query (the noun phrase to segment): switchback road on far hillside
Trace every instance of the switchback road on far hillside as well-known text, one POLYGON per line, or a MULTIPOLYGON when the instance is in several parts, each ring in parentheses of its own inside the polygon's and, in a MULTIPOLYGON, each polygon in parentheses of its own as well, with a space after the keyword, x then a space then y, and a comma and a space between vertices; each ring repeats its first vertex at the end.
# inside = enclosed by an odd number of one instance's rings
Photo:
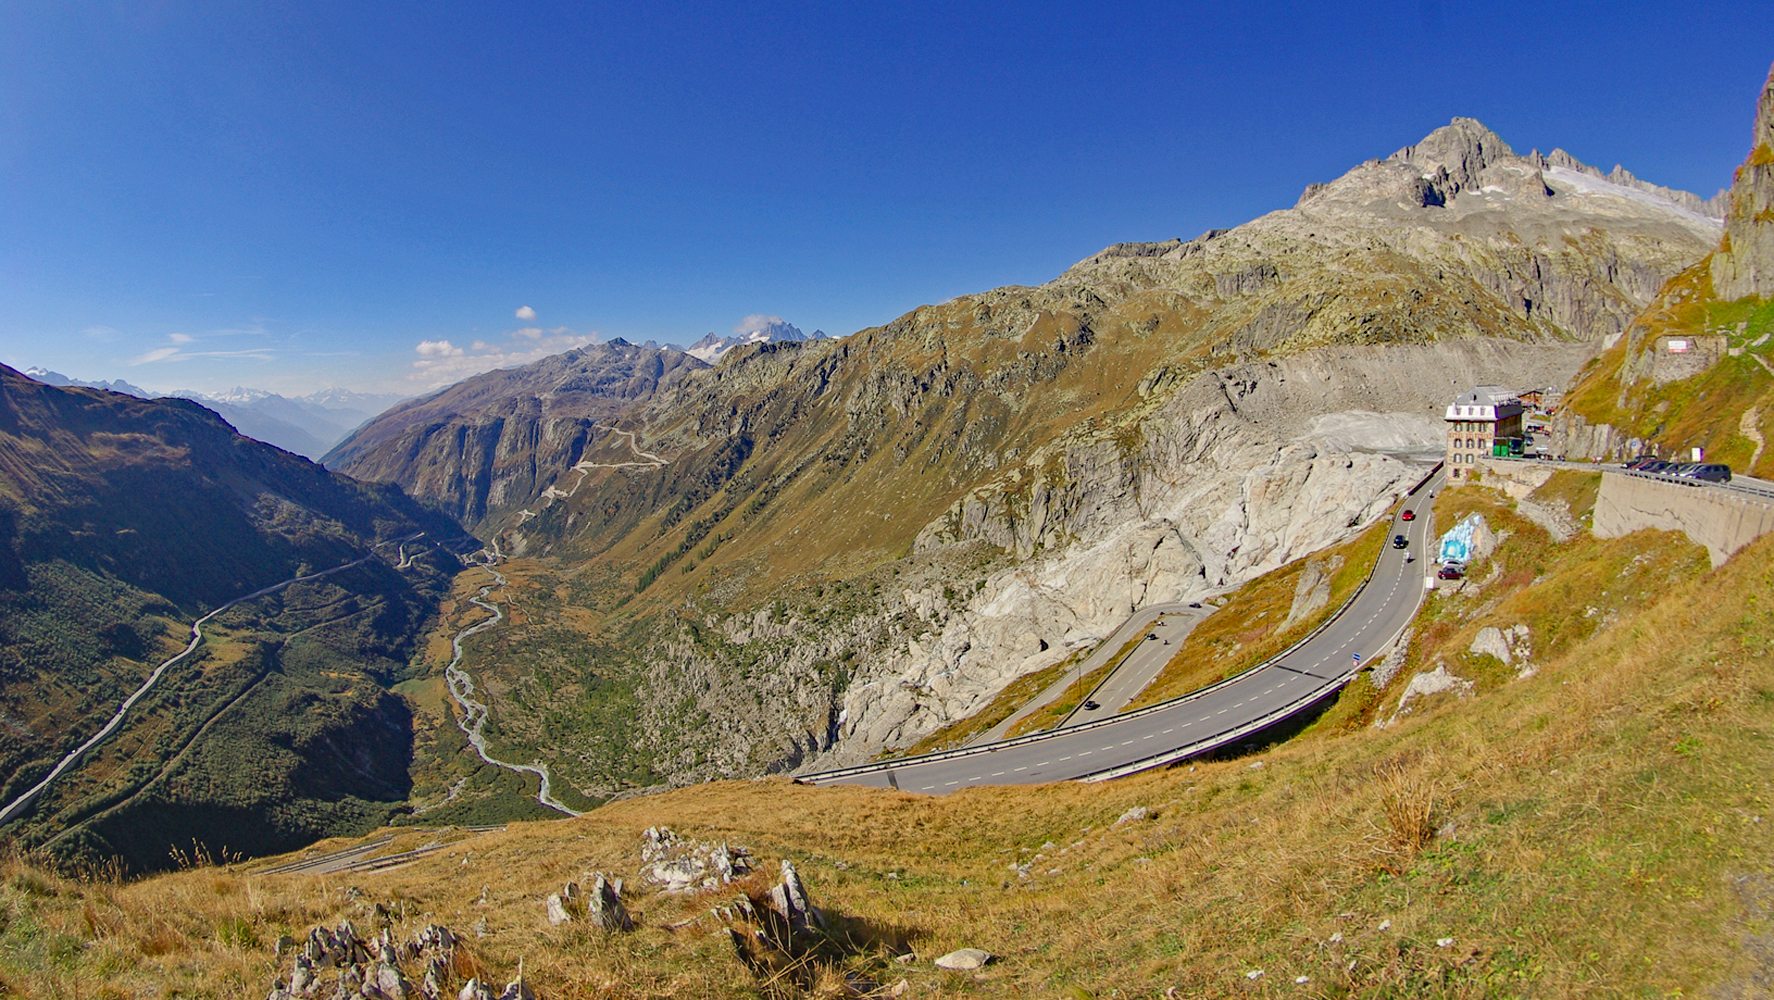
POLYGON ((1383 652, 1404 630, 1420 605, 1435 563, 1427 552, 1432 540, 1431 494, 1440 487, 1442 472, 1439 467, 1408 493, 1388 533, 1406 536, 1406 549, 1384 548, 1368 580, 1339 613, 1293 649, 1238 676, 1177 699, 1117 716, 999 743, 799 776, 797 781, 810 784, 851 783, 936 795, 978 785, 1035 783, 1074 779, 1100 780, 1163 765, 1225 747, 1320 704, 1346 684, 1365 663, 1383 652), (1416 511, 1414 520, 1402 520, 1403 509, 1416 511))
MULTIPOLYGON (((183 649, 157 666, 137 689, 125 699, 109 720, 93 735, 62 758, 40 781, 0 808, 0 824, 5 824, 23 812, 45 789, 93 748, 113 734, 122 724, 132 707, 146 695, 169 669, 192 654, 204 641, 203 626, 217 616, 236 606, 276 592, 295 584, 321 579, 359 566, 373 558, 375 551, 389 544, 403 544, 421 538, 424 533, 419 532, 406 537, 375 544, 370 553, 352 561, 326 570, 304 574, 273 584, 227 602, 195 620, 190 627, 190 639, 183 649)), ((401 568, 411 563, 405 560, 403 547, 401 568)))

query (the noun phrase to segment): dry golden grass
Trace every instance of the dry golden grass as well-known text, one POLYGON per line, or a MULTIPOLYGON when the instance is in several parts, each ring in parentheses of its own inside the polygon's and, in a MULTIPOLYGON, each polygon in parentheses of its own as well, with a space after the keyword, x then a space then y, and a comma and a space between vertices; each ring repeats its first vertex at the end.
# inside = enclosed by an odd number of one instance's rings
POLYGON ((829 994, 841 969, 888 985, 905 976, 913 996, 1211 996, 1423 997, 1752 994, 1758 952, 1743 945, 1761 926, 1742 898, 1744 881, 1774 877, 1766 846, 1774 739, 1774 539, 1763 539, 1717 570, 1689 563, 1686 544, 1656 534, 1554 547, 1487 489, 1448 492, 1449 512, 1482 509, 1506 534, 1488 581, 1430 603, 1402 677, 1462 651, 1473 628, 1541 611, 1547 650, 1532 678, 1485 677, 1473 699, 1432 702, 1387 729, 1321 724, 1260 756, 1180 767, 1107 784, 978 789, 937 799, 856 787, 808 788, 777 780, 721 783, 610 804, 579 820, 526 824, 462 839, 401 869, 353 876, 265 876, 237 869, 189 871, 126 885, 59 879, 16 857, 0 867, 0 977, 22 996, 254 996, 269 985, 276 937, 354 913, 344 887, 403 906, 407 921, 439 920, 465 933, 483 917, 488 933, 468 945, 496 979, 523 962, 542 997, 756 997, 761 988, 711 919, 670 931, 736 891, 677 898, 631 895, 641 929, 613 939, 545 924, 542 897, 591 868, 634 877, 641 829, 662 822, 690 836, 749 844, 770 872, 777 857, 791 857, 850 943, 795 992, 829 994), (928 960, 968 944, 1002 956, 977 976, 939 972, 928 960), (1604 587, 1634 563, 1663 568, 1649 592, 1604 587), (1586 606, 1612 608, 1608 627, 1574 629, 1586 606), (1134 804, 1153 809, 1152 820, 1113 825, 1134 804))

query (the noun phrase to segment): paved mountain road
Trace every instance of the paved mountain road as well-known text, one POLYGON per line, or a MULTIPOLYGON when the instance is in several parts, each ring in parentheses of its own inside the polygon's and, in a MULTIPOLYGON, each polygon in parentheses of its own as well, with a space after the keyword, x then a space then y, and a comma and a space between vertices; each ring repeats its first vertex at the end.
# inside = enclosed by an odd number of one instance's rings
POLYGON ((1415 488, 1402 505, 1419 515, 1408 523, 1395 513, 1389 534, 1403 534, 1410 541, 1407 549, 1384 548, 1370 579, 1342 612, 1309 638, 1280 657, 1232 679, 1175 700, 1122 715, 998 744, 801 776, 798 780, 810 784, 855 783, 937 794, 983 784, 1018 784, 1113 776, 1160 765, 1229 745, 1326 699, 1351 678, 1359 667, 1356 655, 1367 658, 1382 651, 1403 631, 1422 601, 1426 575, 1435 565, 1426 555, 1430 539, 1430 493, 1438 488, 1442 474, 1439 470, 1415 488))
POLYGON ((1093 672, 1118 655, 1126 644, 1137 636, 1156 632, 1171 641, 1171 647, 1156 642, 1154 650, 1139 646, 1092 693, 1101 708, 1091 711, 1076 709, 1061 725, 1076 724, 1116 712, 1147 686, 1177 646, 1197 622, 1213 611, 1212 607, 1191 608, 1187 603, 1178 602, 1147 606, 1139 609, 1108 637, 1097 644, 1097 649, 1078 666, 1050 685, 1013 714, 971 742, 974 746, 1001 741, 1018 722, 1056 700, 1080 678, 1093 672))

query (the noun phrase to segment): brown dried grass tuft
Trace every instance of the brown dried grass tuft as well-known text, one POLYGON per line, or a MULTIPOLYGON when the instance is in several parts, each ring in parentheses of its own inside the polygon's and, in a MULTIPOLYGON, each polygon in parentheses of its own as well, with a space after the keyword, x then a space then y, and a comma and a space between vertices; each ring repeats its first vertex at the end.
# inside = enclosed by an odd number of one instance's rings
POLYGON ((1394 759, 1382 763, 1375 770, 1375 781, 1385 826, 1379 851, 1383 867, 1395 874, 1404 872, 1412 859, 1434 839, 1437 790, 1434 782, 1424 774, 1422 765, 1412 767, 1403 761, 1394 759))

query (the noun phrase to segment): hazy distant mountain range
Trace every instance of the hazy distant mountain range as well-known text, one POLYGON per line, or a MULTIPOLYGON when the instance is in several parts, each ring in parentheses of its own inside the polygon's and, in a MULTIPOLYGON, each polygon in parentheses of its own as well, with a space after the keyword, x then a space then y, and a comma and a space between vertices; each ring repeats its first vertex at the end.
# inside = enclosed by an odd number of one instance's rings
POLYGON ((261 389, 236 387, 220 394, 207 394, 188 389, 159 394, 122 380, 80 380, 38 366, 24 370, 26 376, 53 386, 98 388, 148 399, 166 396, 193 400, 218 413, 244 435, 315 460, 360 425, 407 397, 396 394, 361 393, 334 387, 297 397, 287 397, 261 389))

